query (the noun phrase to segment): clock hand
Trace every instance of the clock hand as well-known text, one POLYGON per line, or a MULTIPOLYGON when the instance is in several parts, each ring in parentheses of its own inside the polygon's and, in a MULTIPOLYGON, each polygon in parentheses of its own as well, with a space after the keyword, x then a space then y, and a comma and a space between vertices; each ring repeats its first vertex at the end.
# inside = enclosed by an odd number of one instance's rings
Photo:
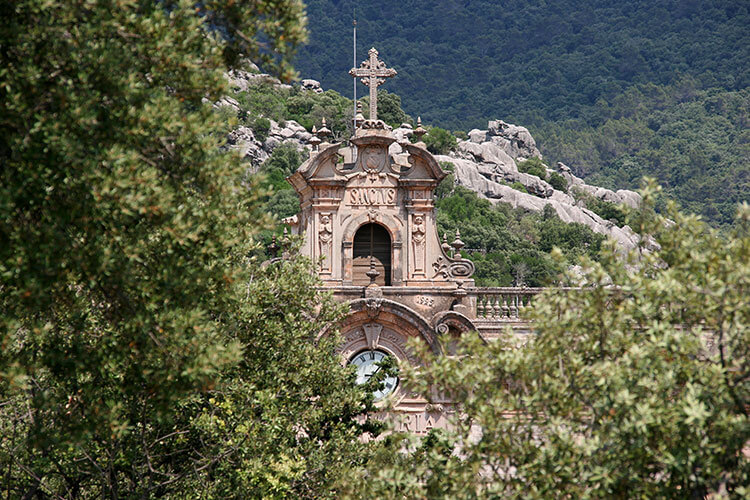
POLYGON ((366 374, 365 377, 368 379, 375 375, 380 369, 381 367, 379 366, 371 373, 366 374))

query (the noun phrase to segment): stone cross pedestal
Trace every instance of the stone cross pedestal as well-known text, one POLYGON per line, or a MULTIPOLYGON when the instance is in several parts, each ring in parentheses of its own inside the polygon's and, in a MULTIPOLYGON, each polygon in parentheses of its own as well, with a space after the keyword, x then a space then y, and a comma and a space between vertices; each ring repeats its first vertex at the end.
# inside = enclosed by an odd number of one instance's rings
POLYGON ((351 69, 349 74, 355 78, 361 78, 362 83, 369 87, 370 101, 369 120, 377 120, 377 87, 385 82, 385 78, 392 77, 397 74, 396 70, 386 67, 385 63, 378 58, 378 52, 375 48, 371 48, 368 53, 370 58, 362 62, 360 67, 351 69))

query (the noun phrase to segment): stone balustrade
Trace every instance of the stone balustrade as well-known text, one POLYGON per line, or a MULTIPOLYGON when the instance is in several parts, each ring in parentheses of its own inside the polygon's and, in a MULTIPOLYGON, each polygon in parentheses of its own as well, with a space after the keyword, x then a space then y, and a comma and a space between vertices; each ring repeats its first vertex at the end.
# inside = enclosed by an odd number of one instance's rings
POLYGON ((522 321, 526 319, 525 312, 533 306, 533 297, 541 292, 544 288, 512 287, 483 287, 468 290, 469 294, 475 296, 476 310, 476 319, 483 321, 522 321))

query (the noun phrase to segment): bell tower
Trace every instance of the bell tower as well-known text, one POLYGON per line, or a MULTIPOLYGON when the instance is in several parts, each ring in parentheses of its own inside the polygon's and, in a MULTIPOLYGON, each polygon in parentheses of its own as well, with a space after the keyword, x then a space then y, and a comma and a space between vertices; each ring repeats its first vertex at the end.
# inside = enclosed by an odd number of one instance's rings
MULTIPOLYGON (((377 118, 377 87, 397 72, 380 61, 376 49, 371 49, 367 60, 349 72, 353 77, 361 79, 370 89, 369 119, 365 119, 359 110, 355 119, 356 131, 347 144, 328 142, 330 133, 324 121, 310 142, 311 156, 288 179, 300 197, 300 214, 285 220, 294 234, 304 235, 302 253, 319 264, 318 273, 325 287, 332 291, 335 299, 350 304, 350 313, 339 325, 344 341, 339 350, 343 361, 356 366, 359 381, 378 369, 378 361, 392 355, 399 363, 420 364, 407 345, 410 338, 420 338, 436 355, 442 351, 440 336, 460 335, 477 329, 472 320, 476 306, 475 299, 466 291, 474 287, 472 262, 461 257, 459 250, 463 245, 457 234, 452 244, 439 240, 433 193, 446 174, 420 138, 425 132, 420 121, 413 133, 418 142, 396 139, 387 125, 377 118)), ((440 413, 426 409, 427 402, 409 393, 393 378, 386 381, 376 398, 389 399, 399 411, 403 411, 426 429, 440 418, 440 413)))
MULTIPOLYGON (((348 146, 326 142, 329 132, 325 124, 317 132, 310 158, 288 179, 299 195, 301 202, 301 213, 290 220, 293 233, 305 235, 304 253, 320 263, 319 275, 327 286, 365 286, 370 282, 366 275, 372 262, 379 274, 376 282, 381 286, 455 286, 458 279, 465 285, 473 285, 471 278, 474 268, 470 261, 448 255, 440 244, 435 223, 434 190, 446 174, 421 142, 397 144, 386 124, 377 118, 377 86, 396 73, 379 60, 377 50, 369 51, 369 59, 349 73, 356 78, 360 78, 371 88, 370 118, 357 117, 358 127, 348 146)), ((418 136, 425 130, 420 127, 414 132, 418 136)))

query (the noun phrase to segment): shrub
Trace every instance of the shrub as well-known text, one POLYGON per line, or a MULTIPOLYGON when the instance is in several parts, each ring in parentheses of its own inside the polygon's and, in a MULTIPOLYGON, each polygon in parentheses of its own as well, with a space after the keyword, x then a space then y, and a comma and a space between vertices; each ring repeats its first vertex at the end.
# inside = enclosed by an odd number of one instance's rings
POLYGON ((549 176, 548 181, 552 187, 558 191, 567 192, 568 187, 566 179, 562 175, 557 172, 552 172, 549 176))
POLYGON ((525 173, 536 176, 543 180, 547 180, 547 175, 546 168, 538 157, 534 157, 521 162, 517 165, 519 172, 525 173))
POLYGON ((448 131, 438 127, 431 127, 428 132, 424 137, 424 141, 428 149, 431 153, 444 155, 456 149, 457 145, 457 139, 448 131))
POLYGON ((287 144, 282 144, 272 151, 271 155, 261 166, 260 170, 266 177, 264 181, 264 186, 270 186, 276 191, 289 189, 289 185, 285 178, 297 169, 302 162, 302 156, 293 145, 287 144))
POLYGON ((603 220, 613 221, 619 226, 625 225, 627 216, 623 208, 612 202, 602 200, 578 189, 576 189, 574 195, 575 198, 584 202, 585 206, 590 210, 600 216, 603 220))
POLYGON ((257 140, 263 142, 267 139, 271 126, 270 120, 266 118, 261 116, 256 119, 250 126, 252 129, 257 140))

